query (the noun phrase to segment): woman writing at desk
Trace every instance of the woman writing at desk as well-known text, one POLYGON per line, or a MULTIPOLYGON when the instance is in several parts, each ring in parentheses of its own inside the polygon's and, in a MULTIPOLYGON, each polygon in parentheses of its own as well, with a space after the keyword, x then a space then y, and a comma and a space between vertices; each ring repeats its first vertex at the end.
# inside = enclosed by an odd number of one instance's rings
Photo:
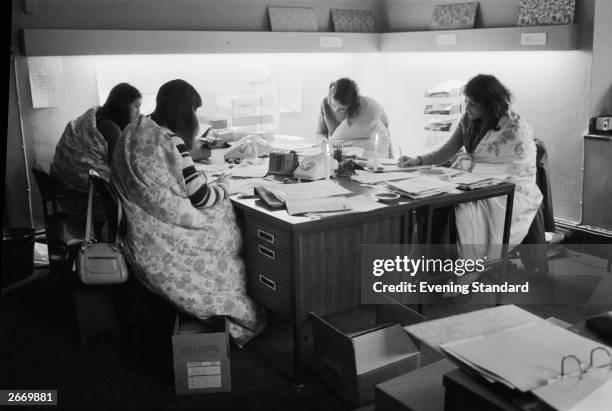
POLYGON ((320 139, 329 139, 332 146, 351 146, 364 148, 364 157, 372 157, 374 152, 374 136, 378 133, 378 155, 387 158, 393 157, 390 141, 388 128, 389 124, 387 116, 382 106, 371 98, 360 95, 357 85, 354 81, 347 78, 342 78, 330 84, 328 96, 322 100, 316 135, 320 139))
POLYGON ((223 178, 211 184, 195 169, 189 150, 198 129, 196 109, 202 105, 201 97, 191 85, 182 80, 173 80, 161 86, 156 99, 156 107, 150 118, 142 116, 125 130, 116 146, 113 160, 112 179, 119 194, 126 213, 127 227, 124 250, 132 268, 142 283, 152 291, 161 295, 183 310, 201 319, 217 315, 228 315, 230 323, 229 332, 240 347, 260 331, 264 324, 262 313, 246 293, 246 275, 244 263, 240 256, 241 236, 223 178))
MULTIPOLYGON (((425 155, 414 158, 404 156, 400 158, 399 165, 403 167, 438 164, 448 160, 459 152, 461 148, 465 148, 465 153, 459 154, 451 167, 469 171, 485 166, 490 173, 510 175, 510 181, 516 185, 514 200, 510 238, 510 244, 516 245, 523 241, 543 198, 536 184, 536 148, 531 129, 519 116, 510 109, 511 94, 494 76, 480 74, 470 80, 463 89, 466 99, 466 112, 452 136, 440 149, 425 155)), ((462 204, 455 208, 455 217, 459 242, 463 244, 482 245, 501 245, 505 212, 505 196, 490 199, 462 204)), ((490 247, 486 254, 492 253, 490 247)))

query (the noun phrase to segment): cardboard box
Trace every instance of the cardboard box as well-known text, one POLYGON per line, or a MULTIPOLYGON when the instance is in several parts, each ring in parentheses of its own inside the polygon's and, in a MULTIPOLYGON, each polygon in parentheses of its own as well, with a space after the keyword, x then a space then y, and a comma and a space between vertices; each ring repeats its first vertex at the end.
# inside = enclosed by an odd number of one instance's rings
POLYGON ((423 321, 423 316, 411 309, 398 303, 366 306, 320 318, 316 313, 310 313, 313 330, 315 355, 318 359, 321 377, 341 396, 355 406, 360 406, 373 402, 375 385, 416 369, 420 367, 420 352, 402 327, 411 324, 423 321))
POLYGON ((227 323, 225 317, 218 317, 218 321, 211 324, 207 324, 183 314, 178 314, 176 318, 172 340, 173 359, 174 367, 175 387, 177 395, 184 395, 231 391, 230 356, 230 349, 227 323))

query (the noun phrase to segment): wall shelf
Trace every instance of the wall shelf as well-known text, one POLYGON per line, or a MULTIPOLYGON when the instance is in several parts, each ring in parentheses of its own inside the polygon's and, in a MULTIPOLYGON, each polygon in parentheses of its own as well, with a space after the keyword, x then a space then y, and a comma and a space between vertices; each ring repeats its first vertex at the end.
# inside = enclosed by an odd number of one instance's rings
POLYGON ((109 55, 118 54, 183 54, 206 53, 233 53, 336 52, 378 52, 477 51, 545 50, 572 50, 577 48, 578 24, 554 26, 516 27, 437 31, 426 31, 387 33, 286 32, 193 31, 90 30, 23 29, 23 51, 26 56, 109 55))
POLYGON ((459 30, 431 31, 400 32, 394 33, 380 33, 379 48, 381 52, 420 52, 443 51, 504 51, 547 50, 573 50, 577 48, 578 32, 578 24, 569 25, 520 27, 513 27, 459 30))
POLYGON ((114 30, 69 30, 47 29, 23 29, 23 51, 26 56, 114 55, 121 54, 186 54, 209 53, 273 53, 296 52, 378 52, 378 33, 296 32, 251 32, 229 31, 174 31, 114 30))

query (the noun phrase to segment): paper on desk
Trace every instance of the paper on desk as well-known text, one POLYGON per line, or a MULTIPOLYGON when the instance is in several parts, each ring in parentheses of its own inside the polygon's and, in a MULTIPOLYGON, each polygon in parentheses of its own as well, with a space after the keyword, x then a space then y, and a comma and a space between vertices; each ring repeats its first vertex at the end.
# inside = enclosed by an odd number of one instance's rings
POLYGON ((349 210, 345 210, 338 212, 328 212, 320 215, 315 212, 309 213, 309 216, 322 217, 326 217, 334 215, 359 212, 364 212, 380 208, 387 207, 387 205, 381 203, 373 200, 367 196, 363 195, 359 195, 355 196, 346 198, 346 202, 349 207, 349 210))
POLYGON ((590 411, 599 410, 609 410, 612 404, 612 373, 609 372, 609 367, 604 367, 591 369, 582 374, 582 379, 579 379, 577 374, 569 376, 534 390, 532 391, 536 396, 556 410, 561 411, 569 411, 586 410, 590 411), (592 396, 600 399, 596 401, 592 396))
POLYGON ((493 378, 497 381, 524 392, 530 391, 548 384, 560 375, 561 359, 568 354, 573 354, 584 363, 588 363, 590 351, 601 344, 578 335, 548 322, 534 322, 474 338, 444 344, 440 347, 450 356, 478 372, 484 370, 486 375, 493 378))
POLYGON ((347 211, 351 209, 346 200, 346 197, 340 196, 334 197, 302 199, 287 198, 285 202, 287 210, 290 215, 295 215, 309 213, 334 212, 337 211, 347 211))
POLYGON ((418 176, 408 180, 392 181, 387 184, 403 195, 416 199, 428 197, 451 191, 457 186, 453 183, 446 182, 434 177, 424 176, 418 176))
POLYGON ((350 177, 351 179, 360 183, 365 184, 372 184, 389 181, 398 180, 409 179, 417 176, 417 174, 409 172, 402 171, 383 173, 373 173, 365 171, 357 170, 355 175, 350 177))
POLYGON ((265 187, 273 191, 276 197, 285 201, 288 199, 299 200, 328 197, 339 195, 351 194, 351 192, 338 184, 327 180, 321 180, 312 182, 293 184, 287 184, 269 187, 265 187))
POLYGON ((241 178, 260 178, 265 177, 267 173, 269 168, 269 163, 267 158, 263 161, 259 164, 254 165, 250 164, 242 164, 237 165, 230 170, 232 177, 241 178))

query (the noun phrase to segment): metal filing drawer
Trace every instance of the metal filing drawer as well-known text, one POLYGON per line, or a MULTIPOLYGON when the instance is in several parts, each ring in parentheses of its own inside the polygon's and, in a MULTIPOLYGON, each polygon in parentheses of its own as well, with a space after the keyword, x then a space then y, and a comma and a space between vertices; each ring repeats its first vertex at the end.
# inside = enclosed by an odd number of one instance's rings
POLYGON ((255 219, 249 219, 246 223, 246 236, 249 237, 256 238, 263 245, 288 252, 290 251, 290 233, 286 230, 280 229, 255 219))

